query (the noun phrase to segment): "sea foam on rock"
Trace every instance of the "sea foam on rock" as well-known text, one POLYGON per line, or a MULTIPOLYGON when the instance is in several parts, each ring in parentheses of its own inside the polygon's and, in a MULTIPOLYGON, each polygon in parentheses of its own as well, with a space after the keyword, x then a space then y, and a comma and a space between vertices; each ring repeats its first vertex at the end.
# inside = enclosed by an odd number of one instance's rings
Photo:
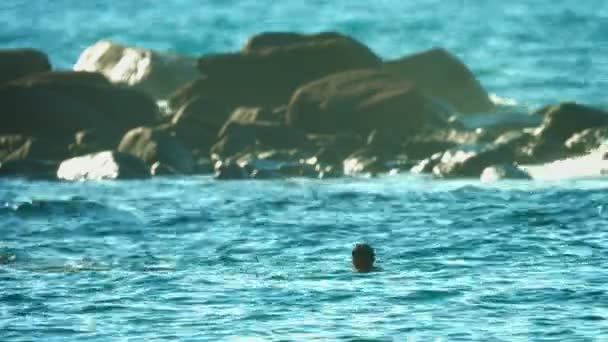
POLYGON ((199 75, 196 65, 196 58, 165 52, 161 52, 143 48, 126 46, 107 40, 101 40, 84 50, 74 66, 74 70, 81 71, 99 72, 103 74, 112 82, 130 86, 142 91, 156 99, 165 99, 181 86, 195 78, 199 75))

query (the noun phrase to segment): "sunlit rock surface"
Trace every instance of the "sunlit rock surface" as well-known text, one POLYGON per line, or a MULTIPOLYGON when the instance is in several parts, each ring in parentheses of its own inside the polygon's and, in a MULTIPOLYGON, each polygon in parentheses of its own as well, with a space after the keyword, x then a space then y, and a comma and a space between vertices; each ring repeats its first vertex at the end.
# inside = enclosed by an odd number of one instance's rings
POLYGON ((148 178, 150 175, 150 170, 142 161, 130 154, 112 151, 104 151, 97 153, 73 158, 66 160, 61 163, 57 172, 57 178, 64 180, 74 181, 93 180, 116 179, 127 179, 148 178))
POLYGON ((73 69, 79 71, 99 72, 105 75, 111 82, 124 84, 141 90, 157 99, 164 99, 181 86, 199 76, 198 70, 196 66, 197 58, 162 52, 136 47, 125 46, 108 40, 101 40, 83 51, 73 69))

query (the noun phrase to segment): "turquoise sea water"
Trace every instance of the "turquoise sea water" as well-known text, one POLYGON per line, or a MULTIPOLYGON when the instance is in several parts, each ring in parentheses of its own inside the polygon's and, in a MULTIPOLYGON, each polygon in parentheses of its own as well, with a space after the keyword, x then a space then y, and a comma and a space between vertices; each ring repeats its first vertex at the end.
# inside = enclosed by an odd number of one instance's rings
MULTIPOLYGON (((208 177, 168 178, 142 182, 56 183, 0 180, 0 341, 107 341, 330 340, 459 341, 608 341, 608 182, 604 179, 484 184, 474 181, 439 182, 421 177, 402 175, 371 179, 217 182, 208 177), (351 272, 349 262, 351 245, 362 240, 375 245, 382 271, 366 275, 351 272)), ((462 0, 380 1, 198 1, 190 0, 142 1, 6 0, 0 2, 0 47, 34 46, 48 52, 55 66, 69 69, 83 49, 103 37, 141 46, 193 54, 238 49, 248 35, 267 30, 307 31, 338 30, 357 37, 387 59, 434 46, 445 46, 465 61, 489 91, 530 108, 567 99, 605 107, 608 78, 608 3, 599 0, 487 1, 462 0)))

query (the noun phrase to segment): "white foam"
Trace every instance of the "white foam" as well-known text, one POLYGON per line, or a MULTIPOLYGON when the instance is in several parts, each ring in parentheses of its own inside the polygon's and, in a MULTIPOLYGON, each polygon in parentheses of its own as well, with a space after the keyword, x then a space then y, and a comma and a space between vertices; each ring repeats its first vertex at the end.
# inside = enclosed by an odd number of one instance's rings
POLYGON ((608 160, 604 160, 604 155, 608 150, 608 145, 604 145, 596 150, 592 151, 586 155, 561 160, 541 165, 531 165, 521 166, 521 168, 527 171, 533 179, 546 180, 559 180, 576 179, 604 177, 608 175, 608 160))

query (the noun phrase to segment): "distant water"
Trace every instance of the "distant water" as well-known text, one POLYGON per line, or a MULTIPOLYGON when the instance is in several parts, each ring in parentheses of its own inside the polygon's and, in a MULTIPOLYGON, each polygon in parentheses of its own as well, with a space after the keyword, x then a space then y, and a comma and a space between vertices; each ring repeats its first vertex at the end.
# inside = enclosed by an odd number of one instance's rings
MULTIPOLYGON (((437 182, 423 177, 399 176, 370 179, 217 182, 208 177, 170 178, 141 182, 55 183, 0 180, 0 341, 255 340, 261 340, 528 341, 608 341, 608 183, 605 178, 488 184, 475 181, 437 182), (360 240, 375 245, 382 272, 362 275, 350 272, 350 247, 360 240)), ((447 47, 467 63, 489 91, 529 108, 568 99, 599 106, 608 106, 608 2, 601 0, 479 1, 475 0, 355 1, 164 0, 118 1, 102 0, 4 0, 0 2, 0 47, 32 46, 47 51, 56 67, 70 68, 82 50, 102 37, 120 42, 196 55, 238 49, 248 36, 266 30, 311 32, 335 29, 355 36, 387 59, 435 46, 447 47)), ((586 177, 596 175, 567 164, 551 166, 586 177)))

